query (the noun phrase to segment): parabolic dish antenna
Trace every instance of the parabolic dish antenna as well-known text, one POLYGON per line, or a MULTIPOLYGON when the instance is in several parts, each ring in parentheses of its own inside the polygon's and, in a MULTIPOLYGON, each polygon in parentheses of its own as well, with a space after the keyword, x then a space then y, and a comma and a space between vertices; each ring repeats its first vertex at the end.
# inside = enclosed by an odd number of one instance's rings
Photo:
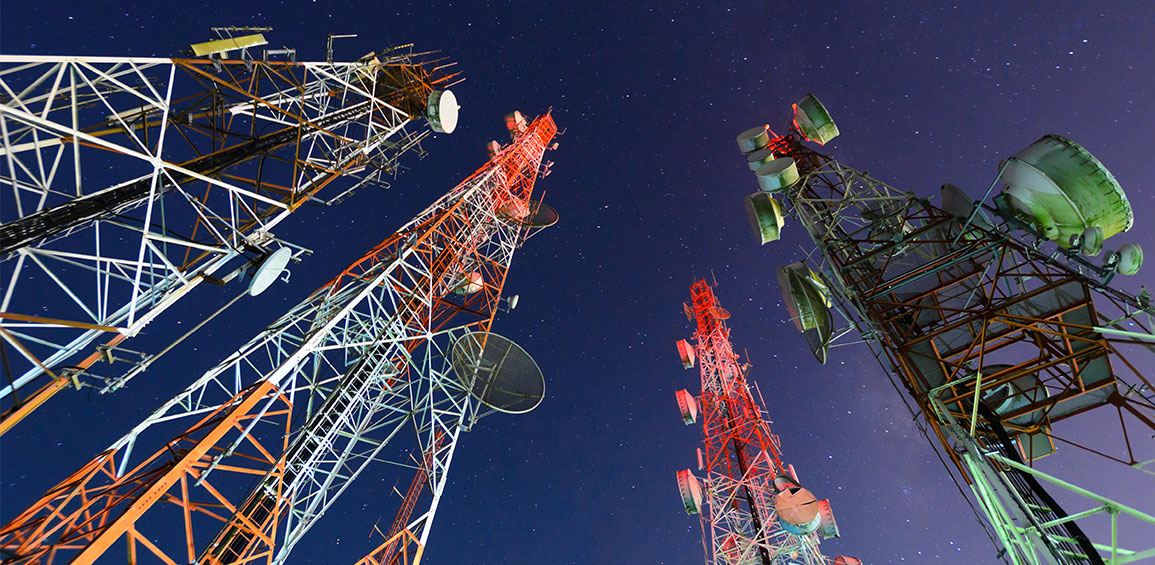
POLYGON ((768 127, 763 125, 746 130, 737 136, 737 141, 739 148, 742 153, 747 154, 766 147, 770 142, 768 127))
POLYGON ((684 303, 682 304, 684 313, 688 322, 693 320, 693 313, 691 309, 688 304, 684 303))
POLYGON ((509 222, 521 226, 531 228, 544 228, 552 226, 559 221, 559 215, 555 209, 545 203, 535 200, 514 200, 502 208, 501 215, 509 222))
POLYGON ((285 269, 292 256, 292 250, 287 247, 281 247, 264 258, 254 271, 252 280, 249 286, 248 292, 250 296, 257 296, 269 288, 278 278, 285 269))
POLYGON ((797 329, 804 335, 813 354, 820 363, 824 364, 827 358, 827 353, 833 330, 833 323, 830 311, 831 302, 827 288, 809 268, 802 261, 778 268, 777 279, 788 311, 797 329))
POLYGON ((489 332, 471 332, 460 337, 451 347, 450 358, 453 370, 462 386, 483 404, 497 411, 512 414, 528 413, 543 401, 545 384, 542 372, 532 357, 519 346, 505 337, 489 332))
POLYGON ((451 134, 457 126, 460 107, 457 102, 455 95, 449 90, 440 91, 434 90, 429 95, 426 112, 427 120, 433 132, 451 134))
MULTIPOLYGON (((976 207, 976 202, 957 186, 950 183, 946 183, 941 186, 942 210, 960 220, 960 225, 968 219, 976 207)), ((993 230, 993 225, 980 207, 971 224, 986 230, 993 230)))
POLYGON ((761 190, 765 192, 776 192, 793 186, 800 178, 796 163, 791 157, 781 157, 769 161, 758 168, 755 172, 761 190))
POLYGON ((760 149, 747 154, 747 163, 750 170, 755 171, 764 164, 776 158, 776 156, 770 149, 760 149))
POLYGON ((677 471, 677 481, 680 495, 683 501, 686 512, 689 515, 699 514, 702 510, 703 492, 700 482, 689 469, 677 471))
POLYGON ((1133 223, 1133 213, 1122 187, 1100 161, 1078 144, 1058 135, 1047 135, 1000 164, 1005 189, 997 201, 1002 211, 1030 223, 1045 237, 1067 248, 1072 236, 1081 234, 1089 226, 1101 227, 1104 240, 1129 229, 1133 223))
POLYGON ((720 307, 715 307, 714 312, 715 317, 721 320, 728 320, 731 316, 729 311, 724 308, 719 306, 720 307))
POLYGON ((794 125, 803 135, 806 139, 823 145, 838 136, 840 132, 824 105, 813 95, 813 94, 809 93, 793 105, 794 115, 794 125))
POLYGON ((747 215, 751 226, 762 245, 769 242, 776 241, 780 238, 781 229, 784 224, 784 216, 779 202, 766 192, 758 192, 747 196, 746 203, 747 215))

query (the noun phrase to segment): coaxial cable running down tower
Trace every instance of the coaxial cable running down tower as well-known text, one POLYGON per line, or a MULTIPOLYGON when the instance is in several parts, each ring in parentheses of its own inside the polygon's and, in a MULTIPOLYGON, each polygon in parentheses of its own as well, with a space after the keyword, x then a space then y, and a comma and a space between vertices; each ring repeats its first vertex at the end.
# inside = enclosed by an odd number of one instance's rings
POLYGON ((458 438, 480 417, 493 412, 523 413, 535 408, 544 396, 544 379, 536 364, 520 347, 490 331, 496 313, 513 305, 501 296, 513 256, 527 238, 558 221, 556 211, 532 196, 536 178, 543 173, 542 156, 558 130, 549 113, 511 131, 513 142, 498 149, 491 161, 267 328, 0 529, 0 546, 9 562, 90 562, 122 540, 131 556, 143 551, 167 562, 230 563, 254 560, 281 563, 361 472, 417 471, 412 497, 407 495, 391 540, 380 552, 413 560, 426 543, 458 438), (418 505, 423 489, 433 495, 422 511, 418 505))
POLYGON ((408 151, 423 154, 421 144, 432 132, 451 133, 456 126, 458 106, 449 86, 456 80, 447 63, 405 46, 366 56, 354 62, 298 62, 292 49, 256 51, 267 42, 261 33, 233 36, 233 32, 262 30, 221 28, 219 40, 192 46, 191 58, 0 56, 0 281, 0 342, 6 362, 0 384, 0 435, 64 387, 91 387, 103 394, 116 390, 149 366, 157 355, 127 350, 124 344, 199 286, 250 277, 248 288, 237 287, 236 296, 259 294, 277 279, 288 262, 308 250, 275 237, 273 232, 290 214, 309 203, 333 204, 360 187, 386 187, 401 169, 399 158, 408 151))
MULTIPOLYGON (((811 565, 829 563, 819 550, 820 540, 840 536, 828 500, 818 500, 806 489, 801 487, 793 466, 783 463, 778 435, 773 434, 763 414, 766 409, 755 401, 745 377, 751 365, 740 363, 729 339, 728 312, 720 306, 710 284, 700 279, 691 286, 692 307, 684 305, 687 319, 698 322, 693 344, 683 340, 676 343, 684 368, 701 367, 701 393, 697 398, 684 389, 675 394, 686 426, 702 420, 704 449, 699 449, 699 469, 706 472, 704 484, 689 469, 677 472, 677 480, 687 514, 703 514, 711 550, 708 562, 718 565, 751 564, 774 565, 792 563, 811 565)), ((850 565, 862 563, 858 559, 839 556, 832 563, 850 565)))
POLYGON ((1138 244, 1126 243, 1104 253, 1105 241, 1131 228, 1134 215, 1122 188, 1102 163, 1081 146, 1061 136, 1048 135, 1001 162, 988 194, 1001 182, 1005 187, 991 205, 973 201, 955 185, 943 184, 939 204, 890 186, 812 149, 803 142, 827 143, 840 133, 827 110, 812 94, 794 104, 794 121, 782 136, 761 125, 738 135, 738 144, 760 187, 745 203, 759 242, 776 241, 787 217, 801 224, 817 248, 813 261, 779 267, 778 278, 789 313, 819 362, 824 364, 831 341, 856 329, 891 378, 913 398, 920 426, 930 430, 952 468, 969 484, 1006 556, 1016 564, 1128 562, 1155 556, 1155 547, 1130 551, 1119 547, 1117 521, 1130 519, 1143 532, 1139 544, 1155 540, 1155 518, 1125 501, 1112 500, 1056 475, 1072 470, 1059 463, 1078 453, 1096 465, 1113 465, 1139 493, 1155 492, 1155 443, 1155 395, 1149 375, 1153 364, 1152 306, 1146 288, 1136 295, 1120 289, 1116 275, 1134 275, 1144 257, 1138 244), (1079 439, 1078 423, 1100 413, 1093 439, 1079 439), (1088 506, 1067 512, 1049 490, 1088 506))

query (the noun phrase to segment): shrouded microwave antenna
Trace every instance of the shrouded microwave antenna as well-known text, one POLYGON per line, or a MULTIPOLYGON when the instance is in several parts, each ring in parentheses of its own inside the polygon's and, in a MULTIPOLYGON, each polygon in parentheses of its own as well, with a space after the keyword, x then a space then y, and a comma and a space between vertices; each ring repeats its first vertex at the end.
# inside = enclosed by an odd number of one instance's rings
POLYGON ((544 397, 545 382, 540 368, 527 352, 509 339, 491 332, 471 332, 460 337, 451 348, 450 358, 454 372, 464 388, 484 405, 499 412, 518 414, 530 412, 540 404, 544 397))
POLYGON ((808 140, 823 145, 838 136, 840 132, 826 108, 814 95, 809 93, 793 105, 794 117, 794 127, 808 140))
POLYGON ((1032 225, 1045 237, 1065 247, 1069 246, 1072 236, 1081 236, 1086 228, 1095 227, 1102 229, 1102 238, 1107 239, 1118 233, 1129 230, 1133 223, 1132 209, 1121 186, 1101 162, 1079 144, 1058 135, 1046 135, 1001 163, 1002 179, 1006 186, 1000 197, 1001 208, 1032 225))
POLYGON ((828 289, 802 261, 778 268, 777 278, 786 307, 797 329, 804 334, 812 352, 819 362, 825 364, 827 352, 833 331, 832 317, 830 311, 831 303, 828 289))

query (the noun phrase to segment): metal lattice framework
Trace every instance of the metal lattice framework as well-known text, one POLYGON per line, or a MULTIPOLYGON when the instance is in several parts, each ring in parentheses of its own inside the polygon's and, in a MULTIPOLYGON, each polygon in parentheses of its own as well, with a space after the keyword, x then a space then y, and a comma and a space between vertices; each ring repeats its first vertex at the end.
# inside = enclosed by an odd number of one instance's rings
POLYGON ((140 548, 163 559, 197 563, 282 562, 307 531, 370 463, 384 463, 419 474, 417 481, 433 495, 428 507, 409 518, 417 503, 406 501, 405 524, 394 531, 407 559, 425 545, 460 431, 469 427, 484 410, 453 375, 446 355, 456 335, 490 329, 514 252, 535 229, 510 218, 509 210, 523 209, 541 169, 542 155, 557 129, 548 113, 535 121, 487 164, 158 410, 0 530, 0 545, 17 562, 92 560, 122 538, 133 556, 140 548), (476 272, 484 283, 461 295, 462 280, 475 281, 476 272), (256 488, 246 488, 253 474, 262 477, 256 488), (147 442, 160 448, 140 451, 147 442), (152 543, 157 535, 168 545, 152 543))
POLYGON ((355 62, 299 62, 254 60, 246 49, 238 59, 207 58, 61 57, 0 55, 0 278, 5 284, 0 301, 0 334, 7 364, 0 394, 1 434, 68 384, 111 392, 148 367, 153 356, 124 349, 122 344, 203 283, 222 284, 247 272, 276 248, 289 245, 297 257, 308 250, 276 238, 272 230, 306 203, 332 204, 365 185, 386 187, 400 169, 399 156, 410 151, 422 152, 420 144, 431 132, 421 125, 431 93, 454 79, 426 55, 399 48, 355 62))
POLYGON ((772 135, 768 148, 776 156, 793 158, 800 180, 773 193, 787 215, 802 224, 818 248, 811 267, 834 294, 835 310, 862 336, 880 362, 915 401, 919 415, 971 487, 1011 560, 1017 563, 1122 563, 1155 555, 1155 549, 1132 551, 1120 549, 1114 536, 1100 544, 1091 541, 1079 525, 1098 513, 1109 515, 1111 533, 1120 514, 1147 523, 1155 540, 1155 517, 1068 484, 1033 467, 1051 453, 1079 451, 1138 469, 1136 480, 1150 487, 1155 452, 1149 438, 1155 427, 1155 395, 1145 370, 1151 367, 1151 306, 1145 301, 1110 285, 1115 272, 1071 250, 1053 246, 1028 226, 989 207, 975 206, 969 216, 952 215, 909 192, 897 189, 807 147, 796 123, 784 136, 772 135), (1091 410, 1113 410, 1118 417, 1109 445, 1078 440, 1067 420, 1091 410), (1068 515, 1042 485, 1048 482, 1094 502, 1093 509, 1068 515), (984 216, 989 212, 999 219, 997 225, 984 216))
POLYGON ((691 286, 692 311, 698 327, 694 335, 694 349, 700 369, 702 390, 699 400, 704 438, 703 461, 707 484, 704 497, 709 507, 708 529, 714 563, 719 565, 800 563, 819 564, 828 562, 820 552, 818 533, 796 535, 782 529, 775 510, 776 477, 794 477, 793 469, 782 463, 779 437, 772 433, 762 407, 755 402, 746 379, 747 365, 741 365, 729 339, 730 332, 712 288, 705 280, 699 280, 691 286))

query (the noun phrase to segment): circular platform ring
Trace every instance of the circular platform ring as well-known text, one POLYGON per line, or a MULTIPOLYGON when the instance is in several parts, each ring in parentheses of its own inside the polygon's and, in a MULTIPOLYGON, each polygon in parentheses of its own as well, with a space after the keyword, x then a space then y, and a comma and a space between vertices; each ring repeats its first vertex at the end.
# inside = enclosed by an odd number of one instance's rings
POLYGON ((459 381, 472 395, 485 405, 499 412, 518 414, 530 412, 540 404, 544 397, 544 377, 538 365, 526 351, 507 338, 491 332, 470 332, 455 340, 450 352, 450 359, 453 370, 459 381))

